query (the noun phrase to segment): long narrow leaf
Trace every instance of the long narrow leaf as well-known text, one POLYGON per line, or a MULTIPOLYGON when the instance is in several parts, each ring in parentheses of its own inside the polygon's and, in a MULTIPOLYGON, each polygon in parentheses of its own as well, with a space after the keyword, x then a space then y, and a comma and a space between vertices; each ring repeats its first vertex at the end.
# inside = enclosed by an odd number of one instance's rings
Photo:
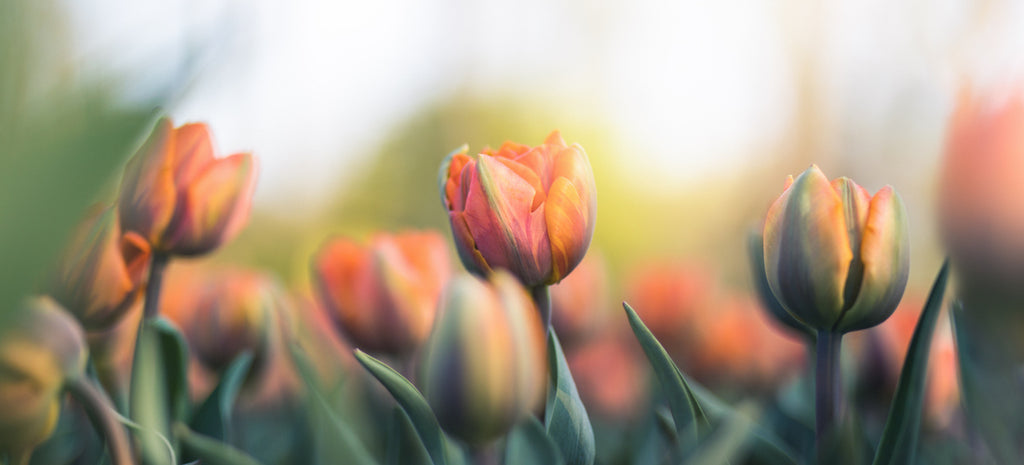
POLYGON ((549 390, 545 415, 546 430, 558 446, 567 465, 590 465, 595 462, 596 448, 593 430, 587 412, 580 398, 559 342, 554 331, 550 331, 548 341, 549 371, 549 390))
POLYGON ((230 420, 236 397, 249 371, 253 358, 251 352, 244 352, 233 361, 225 371, 218 384, 196 411, 190 423, 190 428, 196 432, 231 444, 231 424, 230 420))
POLYGON ((504 465, 532 465, 536 464, 561 465, 565 463, 557 446, 551 437, 547 435, 544 428, 536 418, 531 417, 519 425, 509 434, 506 446, 504 465))
POLYGON ((435 465, 447 465, 447 447, 444 435, 437 420, 426 401, 418 390, 404 377, 392 368, 380 361, 357 349, 354 354, 357 359, 391 394, 409 417, 435 465))
POLYGON ((949 266, 947 261, 942 267, 935 281, 913 334, 899 379, 897 388, 873 463, 875 465, 913 463, 917 448, 924 399, 928 360, 933 332, 940 312, 948 276, 949 266))
POLYGON ((204 465, 261 465, 258 461, 241 451, 224 443, 192 431, 183 424, 177 423, 174 427, 175 435, 189 448, 194 451, 204 465))

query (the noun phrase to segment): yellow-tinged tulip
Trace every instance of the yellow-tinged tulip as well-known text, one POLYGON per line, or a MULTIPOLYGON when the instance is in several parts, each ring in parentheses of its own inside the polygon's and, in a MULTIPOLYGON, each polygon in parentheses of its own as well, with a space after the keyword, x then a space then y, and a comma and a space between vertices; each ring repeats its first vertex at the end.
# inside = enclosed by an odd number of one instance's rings
POLYGON ((378 233, 367 246, 342 237, 329 240, 313 259, 313 278, 320 300, 343 332, 357 348, 370 352, 379 352, 397 355, 407 354, 420 346, 429 334, 435 318, 437 301, 451 272, 451 266, 447 248, 441 235, 435 232, 420 232, 411 231, 391 235, 378 233))
POLYGON ((460 258, 469 271, 483 275, 495 269, 507 269, 529 287, 557 283, 578 265, 590 244, 596 219, 596 188, 588 158, 580 144, 568 146, 557 131, 550 134, 543 144, 533 147, 507 142, 497 150, 485 149, 475 157, 470 156, 465 147, 450 154, 442 164, 439 175, 442 202, 447 211, 460 258))
POLYGON ((257 171, 255 158, 250 153, 237 153, 224 158, 215 158, 210 134, 206 124, 194 123, 174 128, 169 118, 159 120, 150 137, 127 164, 122 182, 119 200, 119 210, 123 229, 137 232, 151 242, 154 251, 182 255, 198 255, 206 253, 235 237, 248 219, 257 171))
POLYGON ((1018 291, 1020 278, 1024 272, 1024 93, 1019 92, 1002 101, 986 96, 976 96, 963 92, 949 126, 939 193, 941 233, 953 264, 959 272, 959 277, 970 285, 1002 285, 1006 288, 1018 291))
POLYGON ((87 355, 84 333, 77 322, 49 297, 34 297, 23 302, 16 317, 0 334, 0 457, 6 453, 14 457, 24 457, 51 435, 56 426, 60 405, 60 394, 66 381, 83 376, 87 355))
POLYGON ((785 190, 769 209, 764 230, 764 252, 766 273, 771 290, 786 309, 800 321, 817 330, 842 333, 866 328, 879 324, 891 315, 902 297, 909 273, 909 253, 907 217, 903 203, 898 194, 887 185, 873 196, 845 176, 830 182, 815 165, 795 179, 788 182, 785 190))
POLYGON ((92 212, 75 233, 61 259, 51 287, 54 298, 73 314, 88 330, 105 330, 116 324, 138 300, 144 287, 151 248, 144 238, 133 232, 121 232, 115 210, 111 207, 92 212))
POLYGON ((547 365, 545 333, 536 307, 526 290, 512 275, 500 270, 493 274, 488 283, 466 274, 452 279, 443 296, 437 323, 425 348, 421 377, 425 397, 445 431, 470 443, 479 444, 488 442, 504 434, 516 423, 538 409, 543 401, 547 382, 547 365))

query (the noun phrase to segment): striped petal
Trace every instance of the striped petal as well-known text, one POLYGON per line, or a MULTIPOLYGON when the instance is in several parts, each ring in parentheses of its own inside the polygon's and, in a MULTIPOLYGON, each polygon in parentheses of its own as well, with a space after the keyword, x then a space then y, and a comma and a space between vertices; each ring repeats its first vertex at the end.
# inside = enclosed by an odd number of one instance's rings
POLYGON ((126 230, 135 231, 155 244, 160 242, 173 216, 177 200, 177 193, 174 182, 173 152, 175 143, 172 122, 165 118, 158 121, 152 133, 143 145, 127 163, 119 192, 118 207, 122 227, 126 230))
POLYGON ((574 186, 565 178, 559 177, 552 186, 545 208, 548 235, 551 247, 552 265, 552 275, 549 284, 558 282, 576 267, 582 259, 588 249, 591 238, 588 228, 592 231, 592 225, 588 225, 587 216, 587 207, 574 186))
POLYGON ((863 236, 860 246, 860 258, 863 268, 863 276, 857 297, 852 306, 844 314, 837 327, 842 333, 875 326, 889 317, 895 309, 902 296, 908 279, 909 269, 909 255, 908 222, 903 202, 897 193, 887 185, 871 199, 869 211, 864 225, 863 236))
POLYGON ((806 324, 816 329, 831 329, 838 319, 844 303, 843 294, 852 255, 845 219, 844 203, 824 175, 815 165, 798 177, 769 209, 764 230, 764 247, 766 274, 772 291, 789 312, 806 324))

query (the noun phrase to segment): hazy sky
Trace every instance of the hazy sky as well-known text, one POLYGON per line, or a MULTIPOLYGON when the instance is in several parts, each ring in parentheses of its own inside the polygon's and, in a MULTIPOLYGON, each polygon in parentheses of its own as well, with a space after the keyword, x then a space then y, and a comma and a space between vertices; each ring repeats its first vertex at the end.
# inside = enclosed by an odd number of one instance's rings
POLYGON ((978 16, 956 0, 895 2, 880 0, 830 2, 812 11, 803 1, 731 0, 716 2, 635 0, 593 2, 582 0, 444 0, 363 2, 240 0, 140 1, 92 0, 68 3, 82 57, 95 71, 116 70, 133 78, 132 92, 141 94, 190 76, 195 81, 169 110, 176 121, 208 120, 222 151, 254 150, 261 157, 262 171, 257 201, 269 205, 277 198, 311 198, 305 207, 316 208, 316 196, 335 188, 346 165, 370 153, 391 129, 422 106, 459 90, 531 92, 587 112, 604 113, 636 151, 634 155, 663 183, 730 167, 735 162, 759 155, 756 149, 778 136, 792 114, 794 53, 809 53, 819 60, 827 103, 855 142, 871 150, 871 134, 889 121, 885 116, 894 111, 930 132, 942 127, 951 90, 962 67, 983 68, 997 76, 1024 63, 1024 9, 991 2, 982 11, 981 27, 972 24, 978 16))

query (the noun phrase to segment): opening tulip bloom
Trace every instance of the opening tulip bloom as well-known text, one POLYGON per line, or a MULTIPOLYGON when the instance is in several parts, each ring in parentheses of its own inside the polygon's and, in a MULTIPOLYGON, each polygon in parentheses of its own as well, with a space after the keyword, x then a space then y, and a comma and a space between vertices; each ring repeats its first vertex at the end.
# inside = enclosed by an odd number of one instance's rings
POLYGON ((764 248, 765 270, 771 290, 790 314, 816 330, 843 333, 875 326, 892 314, 903 295, 909 272, 909 249, 905 208, 898 194, 887 185, 873 196, 845 176, 830 182, 815 165, 795 179, 788 182, 785 190, 769 209, 764 229, 764 248))
POLYGON ((543 401, 547 384, 547 357, 544 328, 537 309, 526 290, 511 274, 499 270, 492 275, 488 283, 467 274, 452 279, 442 299, 438 321, 425 348, 422 369, 424 395, 445 431, 472 444, 484 444, 504 434, 519 421, 539 409, 543 401))
POLYGON ((250 153, 239 153, 223 158, 215 158, 208 127, 201 123, 188 124, 174 129, 169 118, 159 120, 151 136, 127 164, 122 182, 119 201, 119 209, 123 229, 138 233, 149 240, 155 252, 183 255, 199 255, 207 253, 236 236, 247 221, 256 179, 256 161, 250 153))
POLYGON ((437 301, 451 272, 448 250, 441 235, 435 232, 406 232, 393 235, 377 234, 366 247, 346 238, 337 238, 328 242, 314 258, 313 278, 319 299, 340 328, 356 347, 371 352, 380 352, 398 355, 406 354, 419 347, 429 334, 435 317, 437 301))
POLYGON ((596 219, 596 188, 588 158, 582 147, 575 143, 568 147, 557 131, 550 134, 543 144, 533 147, 507 142, 497 150, 485 149, 476 157, 468 156, 466 146, 450 154, 442 164, 439 175, 442 202, 448 213, 459 256, 468 270, 484 276, 496 269, 507 269, 529 288, 557 283, 578 265, 590 244, 596 219))
POLYGON ((118 224, 116 212, 112 207, 92 212, 74 234, 61 259, 51 286, 54 298, 72 313, 88 329, 105 329, 116 323, 139 299, 145 280, 151 249, 144 238, 133 232, 122 233, 118 224))

